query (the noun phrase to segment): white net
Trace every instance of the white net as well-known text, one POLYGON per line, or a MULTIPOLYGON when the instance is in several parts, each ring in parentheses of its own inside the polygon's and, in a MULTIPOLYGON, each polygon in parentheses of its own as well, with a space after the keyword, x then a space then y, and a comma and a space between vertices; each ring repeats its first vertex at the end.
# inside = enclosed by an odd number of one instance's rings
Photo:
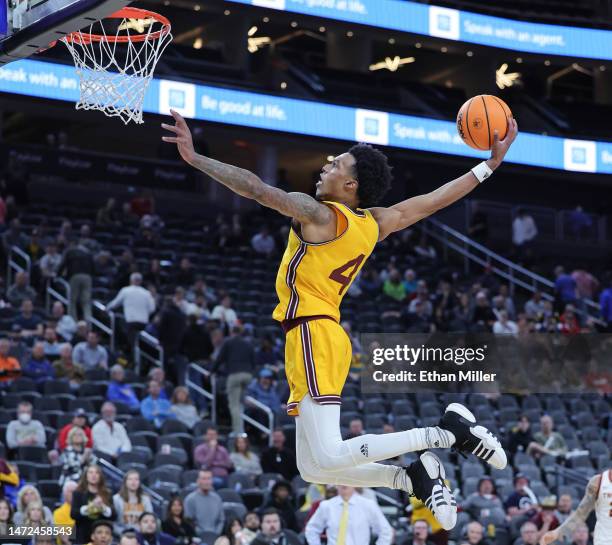
POLYGON ((125 17, 117 17, 96 22, 88 28, 61 39, 72 55, 80 82, 80 98, 76 105, 76 109, 101 111, 110 117, 118 117, 126 124, 132 121, 138 124, 143 124, 143 107, 145 96, 156 66, 163 52, 172 40, 170 25, 150 16, 138 15, 142 18, 132 18, 137 10, 133 10, 125 17))

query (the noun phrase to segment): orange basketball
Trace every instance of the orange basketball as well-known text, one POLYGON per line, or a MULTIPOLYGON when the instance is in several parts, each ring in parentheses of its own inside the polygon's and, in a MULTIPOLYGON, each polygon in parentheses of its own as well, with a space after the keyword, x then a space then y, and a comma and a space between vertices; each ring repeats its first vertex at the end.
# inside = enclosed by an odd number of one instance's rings
POLYGON ((457 116, 457 129, 464 142, 469 146, 478 150, 490 150, 494 139, 494 129, 498 131, 500 140, 504 138, 507 132, 508 120, 512 118, 512 112, 504 101, 492 95, 478 95, 465 102, 460 109, 457 116))

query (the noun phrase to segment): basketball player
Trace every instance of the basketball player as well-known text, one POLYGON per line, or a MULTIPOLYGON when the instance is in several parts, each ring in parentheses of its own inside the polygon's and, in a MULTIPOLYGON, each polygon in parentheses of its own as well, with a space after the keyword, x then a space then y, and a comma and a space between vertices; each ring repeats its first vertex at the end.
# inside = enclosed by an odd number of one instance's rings
POLYGON ((575 529, 585 522, 594 509, 597 521, 595 526, 593 545, 612 545, 612 468, 600 474, 596 475, 591 478, 587 486, 585 495, 576 510, 557 528, 544 534, 540 541, 540 545, 548 545, 555 541, 562 542, 566 539, 571 542, 571 536, 575 529))
POLYGON ((179 153, 185 161, 235 192, 293 219, 288 244, 277 275, 276 290, 280 301, 272 316, 281 323, 286 335, 285 368, 291 394, 287 406, 289 414, 296 416, 296 446, 298 467, 304 480, 314 483, 363 487, 387 487, 404 490, 423 501, 446 530, 455 527, 457 509, 454 497, 444 483, 444 468, 439 458, 427 449, 452 447, 461 452, 474 454, 497 468, 503 469, 508 461, 499 441, 485 428, 476 424, 476 419, 465 406, 455 403, 449 405, 438 426, 381 435, 364 435, 343 441, 340 431, 340 397, 349 369, 351 358, 350 340, 339 323, 339 308, 342 298, 378 242, 455 202, 473 190, 499 166, 518 132, 516 121, 509 121, 507 135, 501 142, 496 132, 490 158, 467 173, 430 193, 409 199, 388 208, 374 207, 390 186, 391 172, 385 155, 367 144, 356 145, 323 167, 314 198, 304 193, 289 193, 266 184, 252 172, 196 154, 187 122, 177 113, 172 112, 176 124, 161 124, 173 135, 162 137, 164 141, 177 144, 179 153), (413 451, 426 451, 407 468, 375 463, 413 451))

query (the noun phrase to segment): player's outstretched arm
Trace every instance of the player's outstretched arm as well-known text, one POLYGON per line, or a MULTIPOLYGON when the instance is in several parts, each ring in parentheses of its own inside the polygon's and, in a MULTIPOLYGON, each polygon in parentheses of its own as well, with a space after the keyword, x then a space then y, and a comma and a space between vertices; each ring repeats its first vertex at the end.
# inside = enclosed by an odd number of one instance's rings
MULTIPOLYGON (((379 207, 370 209, 379 226, 379 239, 382 240, 392 233, 406 228, 463 198, 480 184, 473 172, 469 172, 429 193, 411 198, 387 208, 379 207)), ((486 162, 491 170, 495 170, 502 162, 508 150, 518 134, 517 122, 513 119, 508 121, 508 130, 505 138, 501 141, 496 130, 494 134, 494 141, 491 151, 491 156, 486 162)))
POLYGON ((575 529, 581 524, 585 522, 592 511, 594 509, 601 480, 601 475, 597 475, 591 478, 587 486, 585 495, 577 508, 566 520, 563 524, 554 530, 548 532, 543 535, 540 540, 540 545, 548 545, 557 540, 561 542, 565 539, 571 542, 571 537, 575 529))
POLYGON ((162 141, 176 144, 180 155, 187 163, 196 168, 243 197, 255 200, 261 204, 277 211, 284 215, 294 218, 302 224, 326 225, 334 220, 333 211, 307 194, 297 192, 289 193, 264 183, 258 176, 250 171, 209 158, 195 152, 191 132, 185 120, 178 112, 170 110, 175 121, 174 125, 162 123, 162 127, 174 134, 170 136, 163 136, 162 141))

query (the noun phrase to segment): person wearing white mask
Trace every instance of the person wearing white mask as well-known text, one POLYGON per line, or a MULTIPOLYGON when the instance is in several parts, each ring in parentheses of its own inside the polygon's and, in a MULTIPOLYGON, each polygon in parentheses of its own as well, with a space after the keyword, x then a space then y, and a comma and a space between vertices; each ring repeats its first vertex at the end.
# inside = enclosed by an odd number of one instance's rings
POLYGON ((10 422, 6 431, 6 444, 9 449, 15 449, 22 446, 34 446, 45 447, 46 442, 46 438, 44 426, 40 421, 32 419, 32 403, 25 401, 18 404, 17 413, 17 419, 10 422))

